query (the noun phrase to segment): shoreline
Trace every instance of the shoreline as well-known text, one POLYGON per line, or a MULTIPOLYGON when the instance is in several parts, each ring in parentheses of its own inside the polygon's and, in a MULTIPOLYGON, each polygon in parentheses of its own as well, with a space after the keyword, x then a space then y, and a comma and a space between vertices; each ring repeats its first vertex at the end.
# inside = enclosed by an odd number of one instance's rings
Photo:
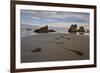
POLYGON ((71 35, 84 36, 89 36, 89 33, 80 34, 78 33, 75 34, 71 33, 57 33, 53 32, 55 33, 38 33, 26 34, 20 36, 22 37, 26 37, 38 35, 50 35, 48 34, 56 35, 60 35, 58 34, 65 35, 71 35))

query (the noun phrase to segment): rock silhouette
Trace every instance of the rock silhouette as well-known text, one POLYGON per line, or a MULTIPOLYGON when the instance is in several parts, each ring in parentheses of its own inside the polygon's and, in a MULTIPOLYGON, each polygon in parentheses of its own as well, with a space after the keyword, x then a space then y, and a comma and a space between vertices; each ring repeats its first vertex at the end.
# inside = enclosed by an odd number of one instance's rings
POLYGON ((56 31, 51 29, 49 30, 47 31, 49 32, 56 32, 56 31))
POLYGON ((50 30, 52 29, 48 30, 48 25, 45 26, 38 29, 35 29, 34 32, 39 33, 44 33, 53 32, 57 32, 54 30, 50 30))
POLYGON ((48 26, 45 26, 38 29, 35 29, 34 32, 39 33, 47 33, 48 31, 48 26))
POLYGON ((82 32, 82 35, 85 31, 84 27, 83 26, 79 26, 79 29, 76 28, 78 28, 77 24, 73 24, 73 26, 72 24, 68 30, 68 32, 73 33, 77 33, 78 31, 81 35, 82 32))
POLYGON ((85 32, 85 30, 83 26, 80 26, 78 30, 78 32, 85 32))
POLYGON ((72 24, 68 30, 68 32, 77 32, 77 24, 73 25, 72 24))

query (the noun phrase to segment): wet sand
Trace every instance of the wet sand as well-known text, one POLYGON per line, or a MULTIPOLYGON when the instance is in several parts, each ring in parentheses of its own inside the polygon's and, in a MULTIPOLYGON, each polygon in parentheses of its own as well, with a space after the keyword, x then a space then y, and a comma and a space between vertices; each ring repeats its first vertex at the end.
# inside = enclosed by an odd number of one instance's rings
POLYGON ((38 62, 53 61, 58 61, 73 60, 82 60, 89 59, 89 35, 84 35, 68 34, 45 34, 47 33, 44 34, 34 35, 26 37, 21 37, 21 61, 22 63, 33 62, 38 62), (33 51, 37 48, 39 48, 39 51, 33 51))

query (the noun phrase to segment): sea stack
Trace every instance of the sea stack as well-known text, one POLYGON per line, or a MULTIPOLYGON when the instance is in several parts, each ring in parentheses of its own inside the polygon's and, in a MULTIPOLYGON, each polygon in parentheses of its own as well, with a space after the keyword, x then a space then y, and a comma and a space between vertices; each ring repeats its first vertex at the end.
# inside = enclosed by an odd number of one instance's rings
POLYGON ((45 26, 38 29, 35 29, 34 32, 39 33, 47 33, 48 31, 48 25, 45 26))
POLYGON ((35 29, 34 32, 39 33, 46 33, 51 32, 55 32, 57 31, 50 29, 49 31, 48 29, 48 25, 45 26, 38 29, 35 29))
POLYGON ((78 32, 85 32, 85 30, 83 26, 80 26, 78 30, 78 32))
POLYGON ((77 24, 73 25, 72 24, 68 30, 68 32, 77 32, 77 24))

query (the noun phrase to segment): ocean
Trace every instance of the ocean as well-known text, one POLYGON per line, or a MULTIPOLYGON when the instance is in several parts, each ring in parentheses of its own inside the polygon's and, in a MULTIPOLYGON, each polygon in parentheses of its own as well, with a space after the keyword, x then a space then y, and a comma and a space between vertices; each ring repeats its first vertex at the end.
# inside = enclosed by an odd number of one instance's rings
MULTIPOLYGON (((25 37, 33 35, 39 35, 41 33, 36 33, 34 32, 35 28, 31 27, 24 27, 26 28, 21 28, 21 37, 25 37)), ((51 29, 57 31, 55 32, 44 33, 47 34, 71 34, 69 33, 67 28, 60 28, 56 27, 58 28, 54 27, 50 27, 47 29, 51 29)), ((89 33, 84 33, 84 35, 89 35, 89 33)), ((80 35, 77 31, 76 35, 80 35)), ((41 34, 43 34, 42 32, 41 34)))

